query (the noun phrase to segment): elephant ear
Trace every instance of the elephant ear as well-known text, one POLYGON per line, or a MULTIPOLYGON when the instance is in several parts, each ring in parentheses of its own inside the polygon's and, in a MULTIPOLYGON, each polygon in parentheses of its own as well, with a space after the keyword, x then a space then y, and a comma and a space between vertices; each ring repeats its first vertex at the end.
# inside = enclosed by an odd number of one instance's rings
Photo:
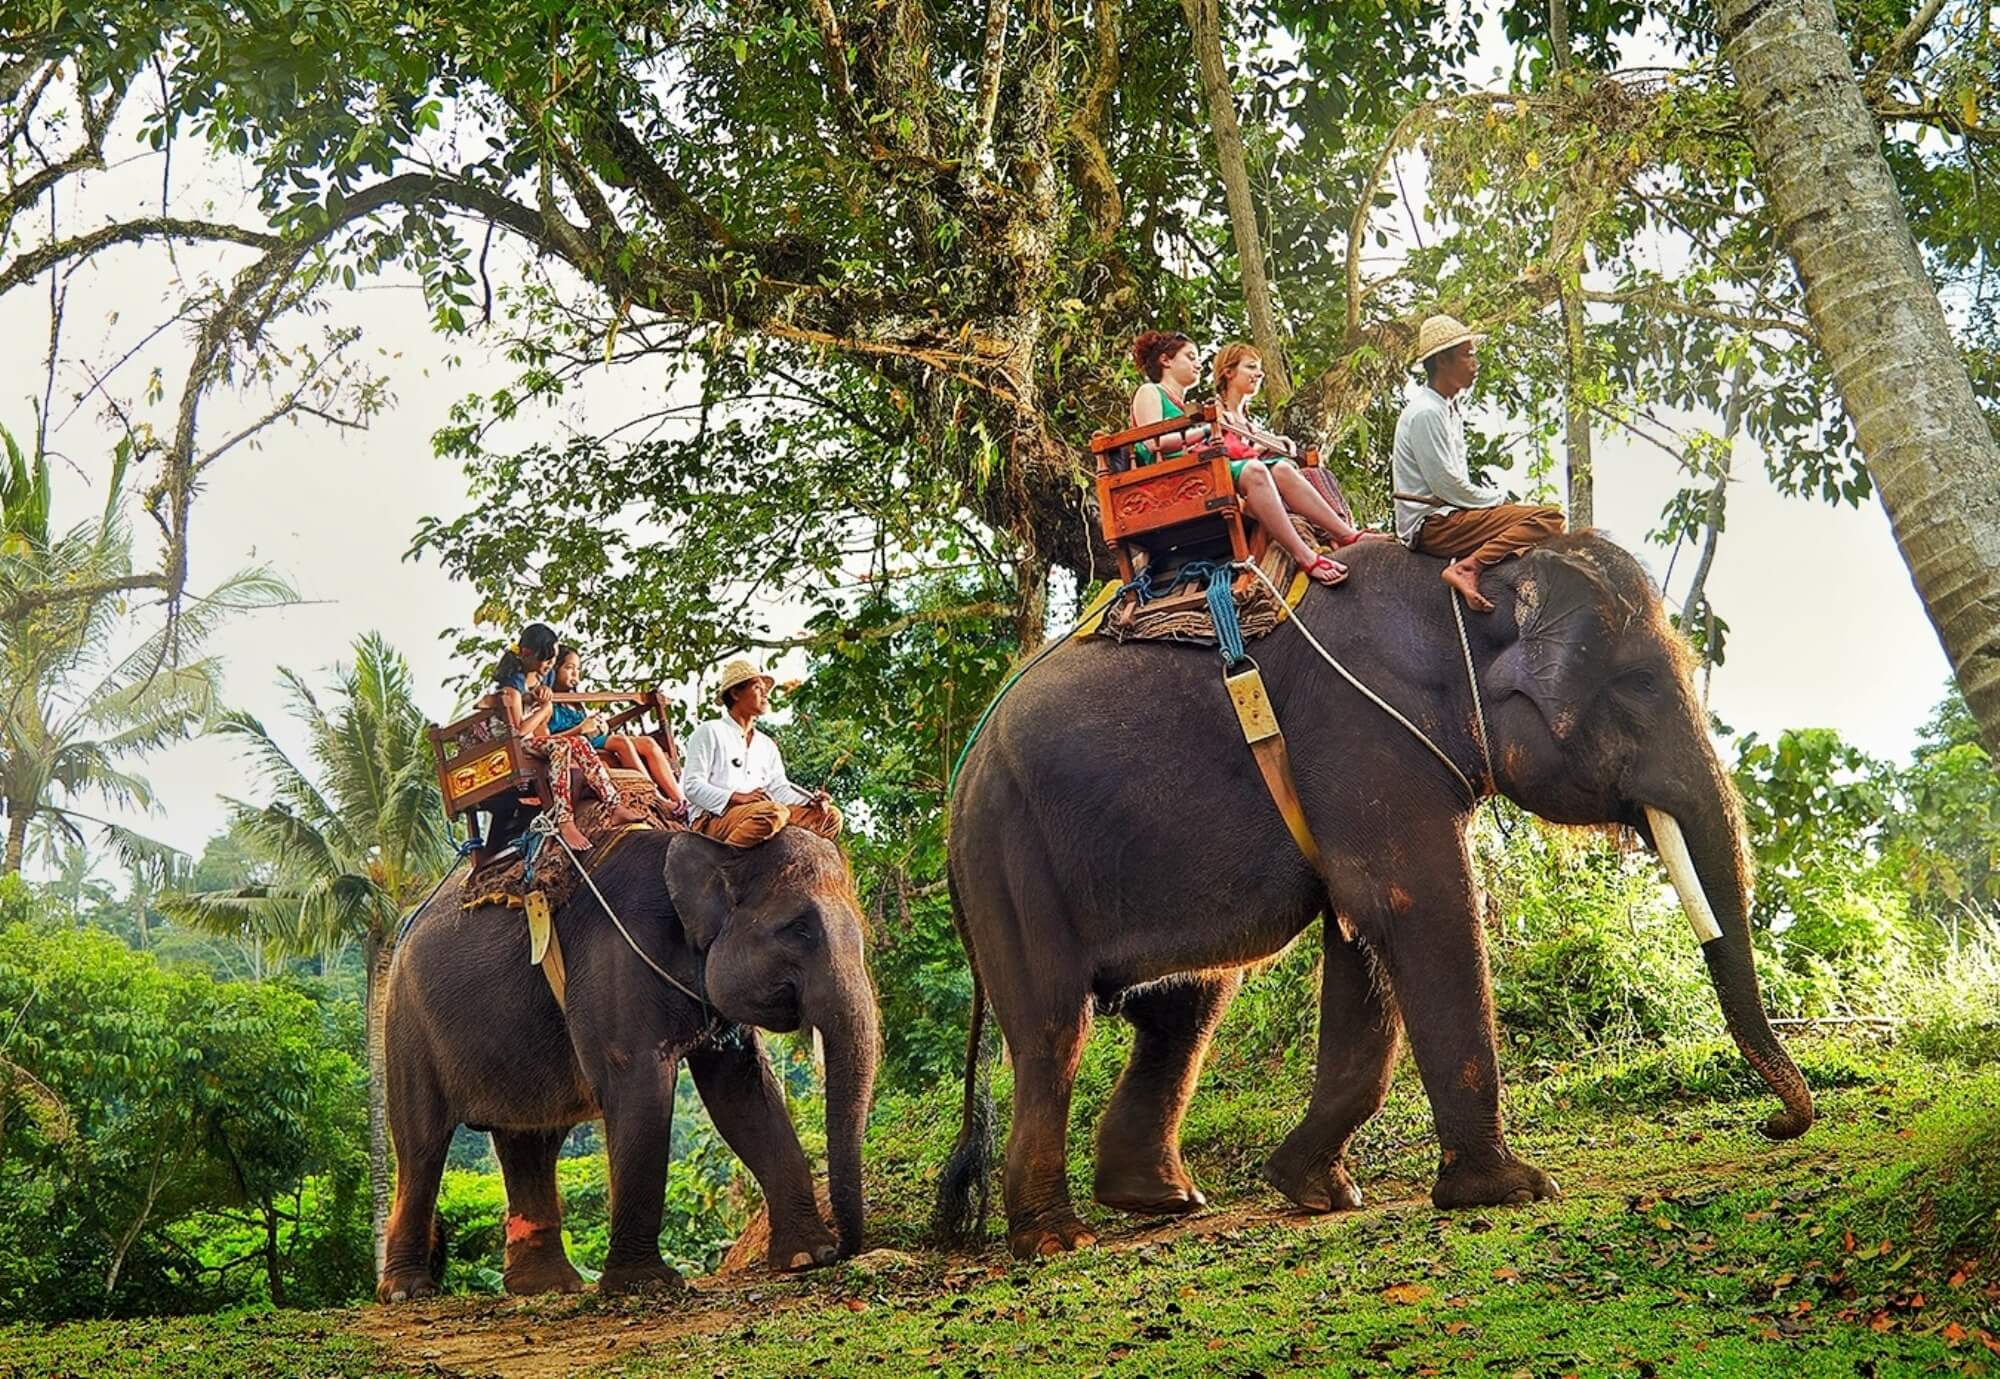
POLYGON ((1518 635, 1515 642, 1499 654, 1484 679, 1490 694, 1520 693, 1534 703, 1557 742, 1569 739, 1601 685, 1614 634, 1614 609, 1619 601, 1600 570, 1582 554, 1539 547, 1495 572, 1514 592, 1511 611, 1518 635))
POLYGON ((722 933, 737 902, 729 865, 732 849, 691 832, 676 834, 666 853, 665 878, 669 899, 693 948, 706 951, 722 933))

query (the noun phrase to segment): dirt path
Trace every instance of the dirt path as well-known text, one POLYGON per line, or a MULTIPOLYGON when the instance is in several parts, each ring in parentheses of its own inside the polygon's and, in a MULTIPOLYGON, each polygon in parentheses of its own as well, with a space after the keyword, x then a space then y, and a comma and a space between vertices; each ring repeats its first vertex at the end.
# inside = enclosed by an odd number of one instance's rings
MULTIPOLYGON (((872 1290, 869 1279, 856 1273, 895 1271, 899 1291, 956 1292, 1011 1270, 1003 1245, 996 1241, 979 1253, 875 1251, 839 1269, 779 1278, 761 1269, 696 1279, 669 1293, 610 1300, 592 1294, 528 1299, 451 1297, 410 1305, 355 1309, 346 1329, 377 1341, 402 1365, 447 1379, 552 1379, 601 1367, 686 1337, 719 1333, 755 1316, 830 1305, 872 1290)), ((1376 1192, 1401 1188, 1405 1194, 1333 1217, 1309 1215, 1282 1207, 1274 1195, 1260 1192, 1220 1204, 1193 1217, 1140 1220, 1108 1229, 1096 1248, 1110 1252, 1130 1251, 1180 1236, 1221 1237, 1274 1227, 1309 1229, 1335 1222, 1360 1223, 1393 1215, 1432 1213, 1428 1195, 1407 1183, 1378 1182, 1376 1192)), ((1618 1172, 1594 1175, 1574 1164, 1556 1165, 1568 1197, 1618 1196, 1659 1185, 1656 1164, 1642 1178, 1618 1172)), ((1723 1160, 1705 1162, 1673 1183, 1677 1194, 1723 1188, 1740 1179, 1739 1166, 1723 1160)), ((1802 1147, 1789 1167, 1828 1156, 1802 1147)))

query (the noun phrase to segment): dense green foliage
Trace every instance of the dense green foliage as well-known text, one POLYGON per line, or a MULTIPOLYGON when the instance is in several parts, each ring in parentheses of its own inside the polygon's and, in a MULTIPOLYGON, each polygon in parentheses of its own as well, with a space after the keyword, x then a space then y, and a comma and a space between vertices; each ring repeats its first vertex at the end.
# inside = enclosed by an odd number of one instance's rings
POLYGON ((11 1013, 0 1097, 0 1305, 23 1316, 154 1312, 209 1307, 243 1294, 247 1282, 275 1299, 309 1303, 345 1300, 368 1278, 362 1153, 353 1132, 361 1114, 354 1006, 323 1006, 292 984, 219 982, 193 969, 167 969, 100 932, 60 929, 45 919, 0 927, 0 1009, 11 1013))

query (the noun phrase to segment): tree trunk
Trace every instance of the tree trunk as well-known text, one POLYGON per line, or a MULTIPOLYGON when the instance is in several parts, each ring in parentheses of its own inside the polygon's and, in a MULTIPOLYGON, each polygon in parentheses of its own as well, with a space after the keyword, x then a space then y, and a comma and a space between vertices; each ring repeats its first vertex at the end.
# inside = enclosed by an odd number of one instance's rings
POLYGON ((371 1225, 377 1278, 381 1276, 385 1261, 386 1231, 392 1188, 389 1154, 390 1147, 386 1115, 386 1048, 383 1017, 386 994, 386 970, 390 947, 380 935, 371 933, 364 942, 369 1162, 371 1197, 371 1225))
POLYGON ((1585 305, 1581 297, 1580 271, 1573 268, 1565 274, 1560 302, 1565 335, 1566 360, 1565 391, 1569 530, 1581 530, 1594 525, 1594 483, 1590 421, 1587 405, 1579 390, 1583 370, 1585 305))
POLYGON ((1265 367, 1264 391, 1270 407, 1281 407, 1293 392, 1284 361, 1283 344, 1269 292, 1262 245, 1230 80, 1221 45, 1221 29, 1217 0, 1180 0, 1191 30, 1210 116, 1218 164, 1239 261, 1245 306, 1253 340, 1265 367))
POLYGON ((32 813, 13 801, 7 801, 8 823, 4 859, 0 864, 0 875, 14 875, 20 872, 24 853, 26 837, 32 813))
POLYGON ((286 1298, 279 1241, 279 1225, 275 1203, 267 1200, 262 1205, 265 1228, 264 1255, 270 1299, 273 1306, 281 1308, 286 1306, 286 1298))
MULTIPOLYGON (((1682 631, 1702 628, 1701 662, 1705 675, 1714 666, 1713 615, 1706 599, 1706 583, 1712 569, 1726 510, 1727 486, 1732 478, 1734 438, 1741 426, 1747 402, 1750 367, 1747 352, 1734 368, 1724 410, 1722 440, 1715 479, 1704 506, 1702 548, 1682 605, 1682 631)), ((1705 677, 1703 701, 1707 701, 1705 677)))
POLYGON ((1039 649, 1046 639, 1047 591, 1050 563, 1033 551, 1024 551, 1015 559, 1017 593, 1015 613, 1015 628, 1019 654, 1025 656, 1039 649))
POLYGON ((1777 234, 1799 274, 1809 315, 1910 571, 1988 749, 2000 755, 2000 452, 1974 396, 1967 372, 1910 232, 1881 144, 1879 129, 1865 105, 1829 0, 1721 0, 1716 9, 1724 54, 1739 82, 1741 109, 1777 234))

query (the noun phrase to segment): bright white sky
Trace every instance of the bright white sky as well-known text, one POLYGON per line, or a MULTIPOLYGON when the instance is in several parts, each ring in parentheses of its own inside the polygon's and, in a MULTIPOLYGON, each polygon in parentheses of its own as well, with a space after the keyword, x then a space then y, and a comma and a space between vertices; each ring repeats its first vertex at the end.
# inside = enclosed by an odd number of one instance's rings
MULTIPOLYGON (((474 597, 430 564, 402 560, 419 515, 456 515, 467 501, 457 463, 434 459, 429 441, 455 399, 511 381, 512 369, 478 345, 432 337, 421 297, 411 288, 374 288, 332 297, 330 312, 304 328, 355 324, 396 399, 365 433, 337 432, 314 423, 274 429, 262 448, 225 459, 196 506, 191 585, 198 590, 245 564, 270 561, 295 582, 307 604, 240 619, 211 644, 228 661, 228 700, 282 729, 285 705, 274 678, 281 664, 319 677, 366 630, 378 630, 407 655, 439 718, 453 706, 443 682, 456 671, 440 632, 469 623, 474 597)), ((1855 510, 1777 496, 1753 453, 1739 451, 1726 531, 1711 579, 1714 602, 1731 626, 1727 663, 1714 676, 1712 707, 1740 732, 1826 725, 1876 755, 1906 755, 1949 672, 1877 502, 1855 510)), ((159 249, 108 254, 70 280, 70 346, 101 367, 125 351, 180 295, 159 249)), ((195 854, 225 820, 220 795, 256 797, 256 787, 231 749, 211 738, 161 753, 142 766, 162 800, 156 815, 126 821, 195 854)), ((1596 458, 1598 523, 1663 573, 1667 553, 1640 544, 1680 479, 1661 452, 1600 433, 1596 458)), ((25 293, 0 305, 0 421, 25 438, 32 430, 31 398, 39 396, 46 317, 25 293)), ((59 487, 58 521, 67 525, 96 510, 85 483, 103 481, 111 434, 96 406, 86 406, 53 437, 52 449, 76 465, 59 487)), ((203 162, 194 143, 176 149, 174 210, 254 221, 233 167, 203 162)), ((629 369, 622 385, 518 425, 513 442, 554 434, 559 421, 601 430, 635 412, 629 369)), ((171 337, 126 367, 118 393, 133 396, 151 362, 165 367, 169 399, 151 415, 168 425, 185 347, 171 337)), ((148 155, 96 179, 92 200, 158 196, 159 163, 148 155)), ((258 409, 217 396, 205 418, 207 435, 219 438, 258 409)), ((56 386, 58 418, 85 380, 66 370, 56 386)), ((215 257, 182 249, 180 270, 194 273, 215 257)), ((1684 552, 1672 592, 1684 587, 1692 555, 1684 552)), ((64 207, 72 227, 90 215, 64 207)))

